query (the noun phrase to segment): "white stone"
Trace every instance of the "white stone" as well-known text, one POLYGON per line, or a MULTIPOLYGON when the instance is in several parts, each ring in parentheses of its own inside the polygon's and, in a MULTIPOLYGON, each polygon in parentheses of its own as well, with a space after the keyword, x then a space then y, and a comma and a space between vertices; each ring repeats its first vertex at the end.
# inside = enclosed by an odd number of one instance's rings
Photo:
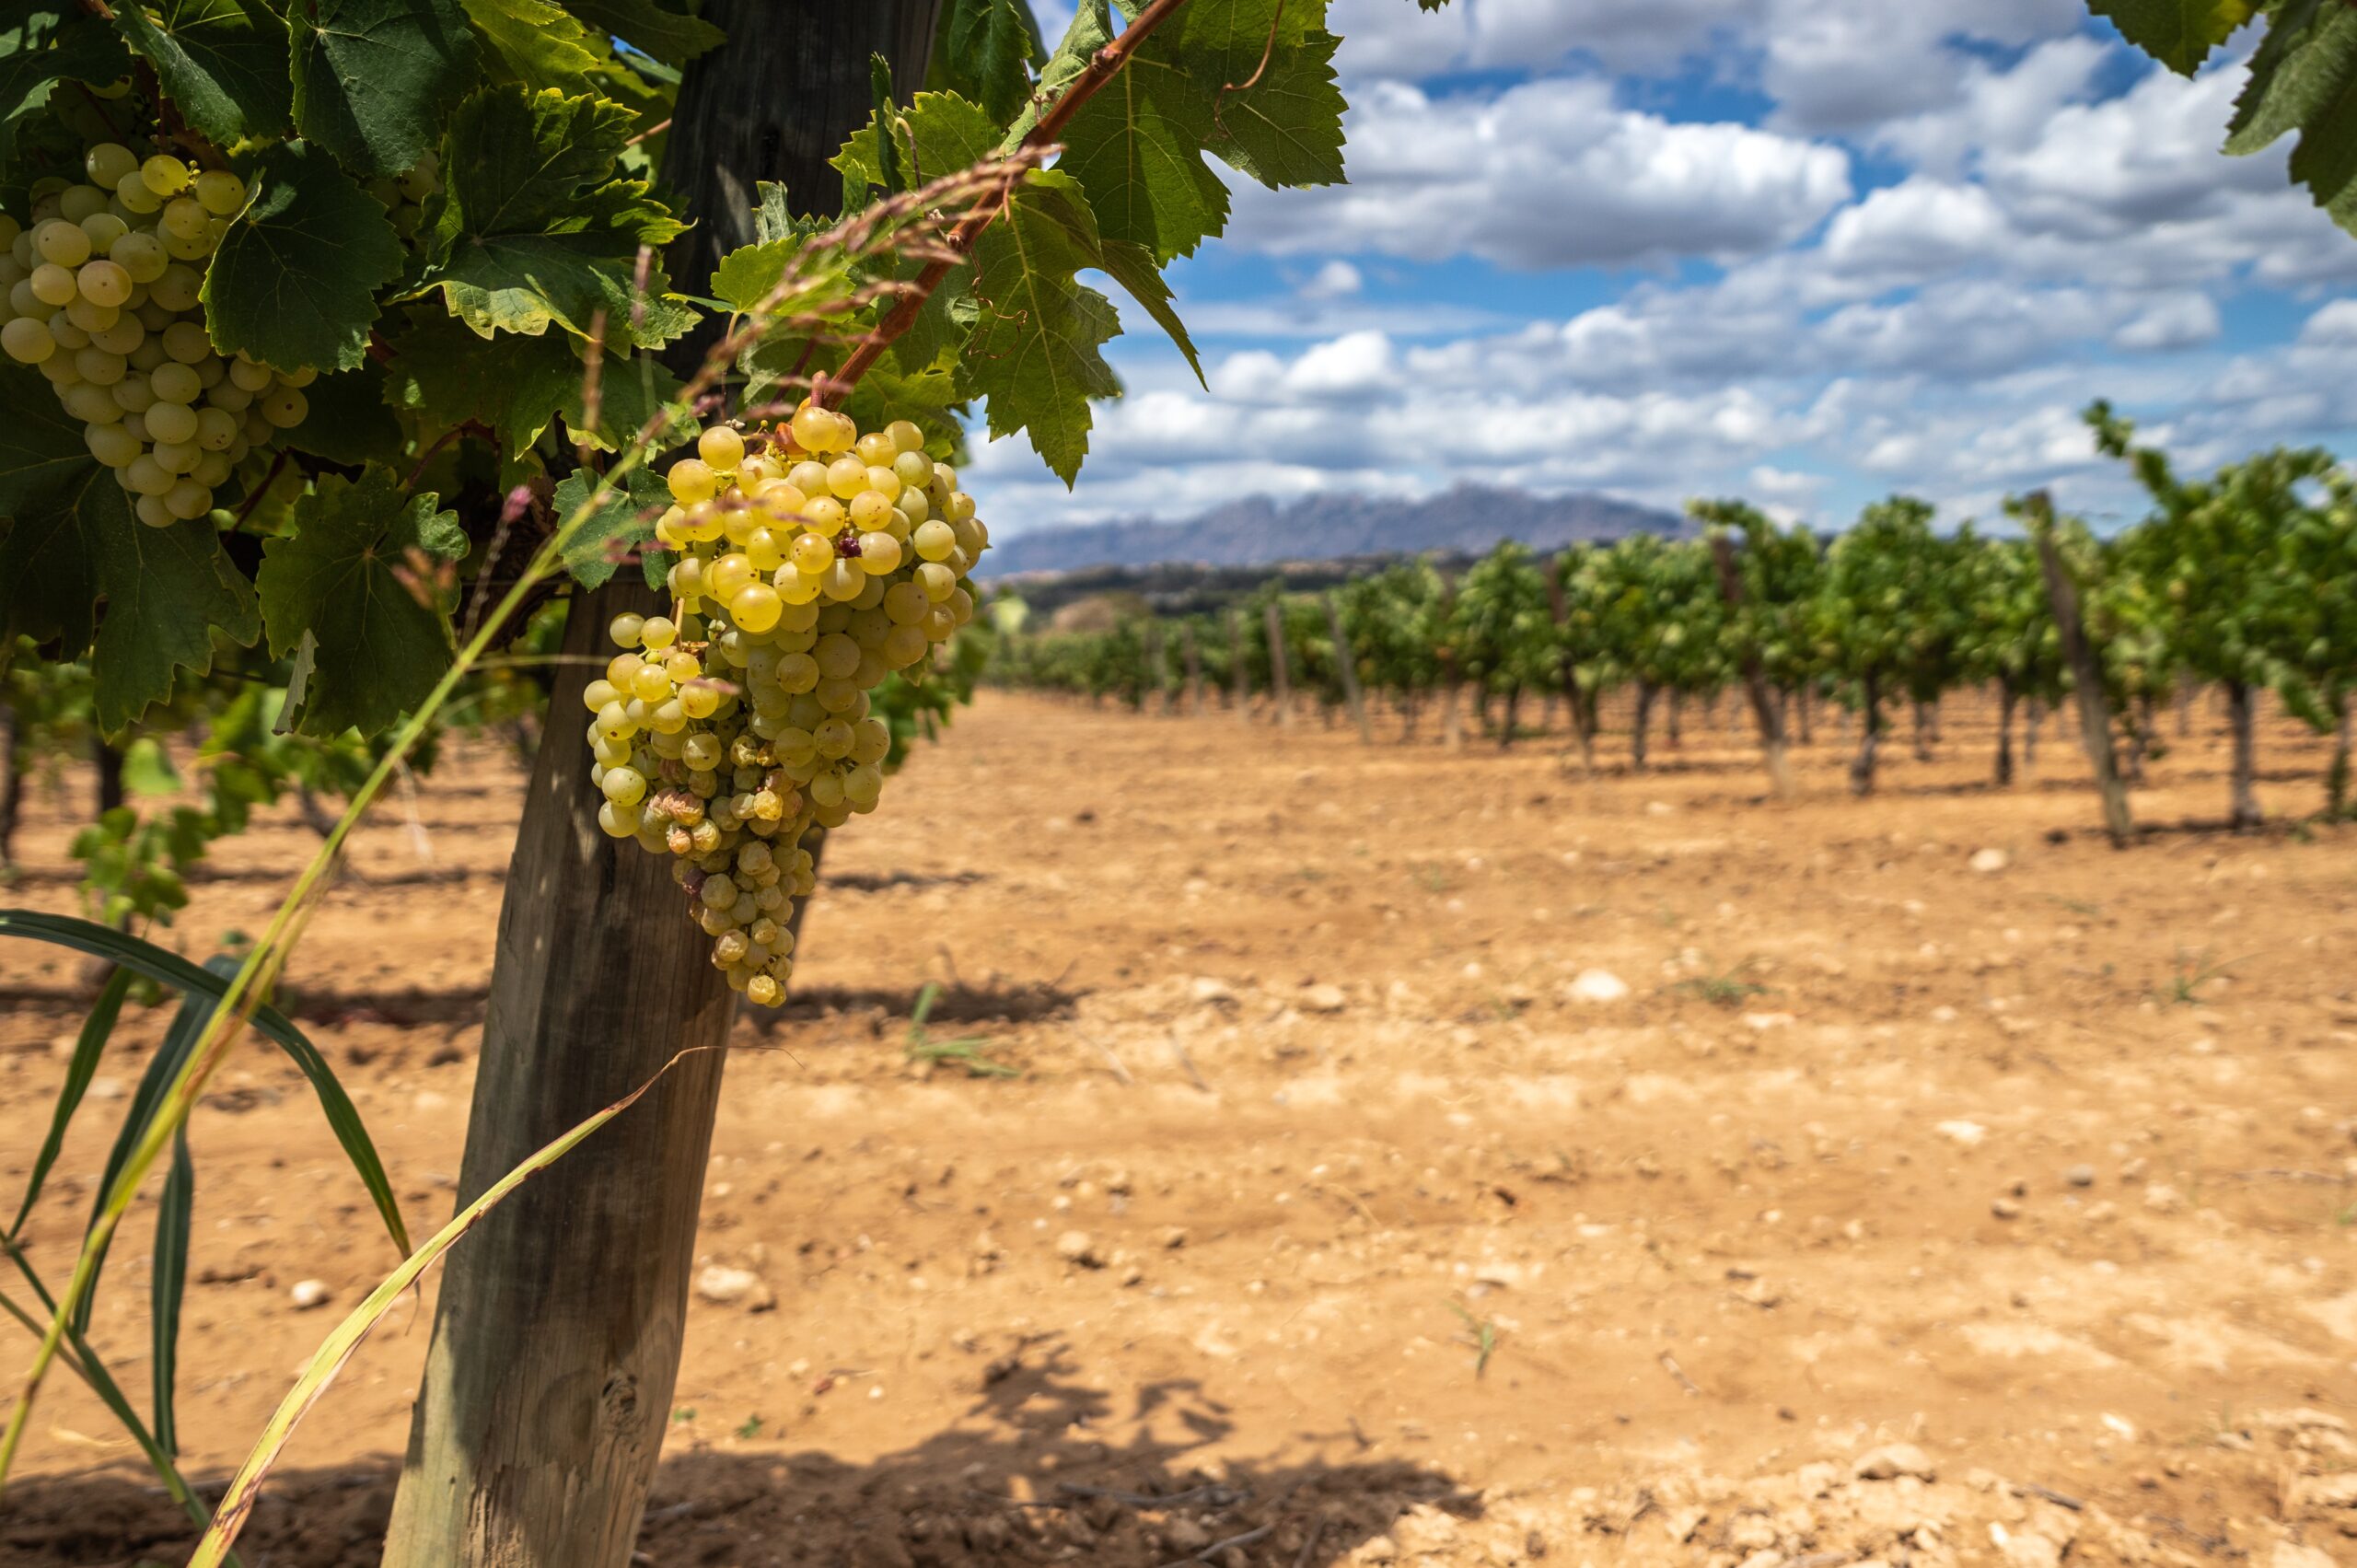
POLYGON ((2006 869, 2010 858, 2004 850, 1991 847, 1977 851, 1970 858, 1968 865, 1973 872, 1985 875, 1997 873, 2006 869))
POLYGON ((289 1292, 291 1303, 297 1310, 310 1310, 325 1305, 331 1298, 331 1290, 323 1282, 314 1279, 306 1279, 296 1283, 289 1292))
POLYGON ((1631 993, 1627 982, 1609 971, 1598 969, 1591 969, 1583 971, 1565 987, 1565 995, 1573 1001, 1599 1004, 1617 1002, 1627 998, 1631 993))
POLYGON ((1966 1148, 1977 1147, 1985 1141, 1988 1130, 1980 1124, 1965 1119, 1952 1119, 1936 1123, 1935 1130, 1939 1134, 1966 1148))

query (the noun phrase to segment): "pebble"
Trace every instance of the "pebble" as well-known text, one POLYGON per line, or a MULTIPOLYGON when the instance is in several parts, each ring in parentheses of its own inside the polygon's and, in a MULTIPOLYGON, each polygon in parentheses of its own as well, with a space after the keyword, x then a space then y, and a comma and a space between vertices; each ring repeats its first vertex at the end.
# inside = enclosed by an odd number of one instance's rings
POLYGON ((2064 1179, 2071 1186, 2081 1189, 2091 1187, 2096 1179, 2096 1168, 2087 1163, 2072 1166, 2064 1174, 2064 1179))
POLYGON ((2002 1196, 1991 1201, 1991 1212, 1999 1220, 2011 1220, 2019 1217, 2023 1211, 2021 1203, 2013 1198, 2002 1196))
POLYGON ((1966 1148, 1976 1147, 1985 1140, 1988 1131, 1985 1126, 1968 1120, 1957 1119, 1940 1121, 1934 1129, 1939 1134, 1966 1148))
POLYGON ((696 1294, 706 1301, 722 1306, 741 1305, 753 1311, 766 1310, 775 1305, 774 1295, 759 1275, 751 1271, 714 1263, 698 1272, 695 1283, 696 1294))
POLYGON ((1993 874, 2004 870, 2009 863, 2009 857, 2003 850, 1992 847, 1978 850, 1970 858, 1968 865, 1973 872, 1985 875, 1993 874))
POLYGON ((1876 1447, 1859 1457, 1852 1466, 1852 1474, 1861 1479, 1880 1481, 1910 1476, 1926 1481, 1935 1480, 1936 1469, 1929 1456, 1920 1447, 1912 1444, 1898 1443, 1876 1447))
POLYGON ((1093 1237, 1086 1231, 1074 1229, 1063 1232, 1058 1238, 1056 1248, 1058 1254, 1068 1261, 1084 1267, 1096 1268, 1103 1266, 1103 1261, 1097 1252, 1093 1237))
POLYGON ((2155 1182, 2145 1186, 2142 1199, 2145 1209, 2159 1214, 2176 1214, 2183 1208, 2183 1199, 2177 1189, 2166 1183, 2155 1182))
POLYGON ((1330 983, 1317 983, 1305 988, 1300 994, 1300 1005, 1305 1011, 1321 1014, 1333 1014, 1342 1012, 1347 1005, 1347 995, 1340 986, 1330 983))
POLYGON ((322 1282, 316 1279, 298 1281, 291 1289, 289 1295, 293 1306, 299 1310, 310 1310, 325 1305, 331 1298, 331 1289, 322 1282))
POLYGON ((1599 969, 1591 969, 1583 971, 1566 986, 1564 993, 1569 1000, 1585 1003, 1609 1003, 1623 1000, 1631 994, 1631 988, 1626 981, 1609 971, 1599 969))

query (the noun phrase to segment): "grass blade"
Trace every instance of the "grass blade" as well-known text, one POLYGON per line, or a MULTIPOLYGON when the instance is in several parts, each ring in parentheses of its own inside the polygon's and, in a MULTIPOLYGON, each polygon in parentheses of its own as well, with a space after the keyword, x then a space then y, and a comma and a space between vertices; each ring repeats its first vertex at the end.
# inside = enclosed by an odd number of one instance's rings
POLYGON ((187 1568, 218 1568, 257 1502, 260 1487, 298 1425, 374 1327, 422 1274, 482 1217, 540 1171, 545 1169, 646 1094, 674 1066, 705 1046, 680 1052, 623 1098, 585 1119, 516 1166, 414 1250, 334 1329, 305 1365, 228 1488, 190 1561, 187 1568))
MULTIPOLYGON (((110 1154, 98 1191, 88 1234, 95 1235, 101 1225, 109 1192, 133 1153, 147 1134, 171 1085, 185 1063, 210 1016, 213 1005, 201 996, 186 996, 163 1041, 142 1077, 110 1154)), ((97 1249, 87 1289, 75 1308, 74 1326, 78 1332, 87 1333, 94 1311, 99 1272, 103 1269, 108 1247, 102 1242, 97 1249)), ((230 964, 235 961, 216 957, 214 964, 230 964)))
MULTIPOLYGON (((45 941, 95 956, 187 994, 203 994, 217 1003, 229 992, 234 968, 227 976, 127 934, 81 919, 19 910, 0 910, 0 935, 45 941)), ((331 1128, 362 1180, 396 1246, 405 1254, 412 1245, 387 1173, 358 1112, 321 1053, 290 1020, 273 1007, 254 1006, 251 1015, 252 1025, 281 1046, 310 1083, 331 1128)))
POLYGON ((161 1191, 152 1261, 151 1303, 153 1431, 157 1446, 168 1456, 178 1456, 175 1403, 177 1346, 189 1254, 193 1197, 194 1173, 184 1125, 176 1135, 173 1162, 161 1191))
POLYGON ((125 999, 130 985, 136 977, 131 970, 118 967, 114 969, 83 1025, 61 1089, 50 1129, 35 1159, 21 1204, 6 1233, 13 1239, 19 1236, 60 1152, 66 1131, 93 1076, 125 999))

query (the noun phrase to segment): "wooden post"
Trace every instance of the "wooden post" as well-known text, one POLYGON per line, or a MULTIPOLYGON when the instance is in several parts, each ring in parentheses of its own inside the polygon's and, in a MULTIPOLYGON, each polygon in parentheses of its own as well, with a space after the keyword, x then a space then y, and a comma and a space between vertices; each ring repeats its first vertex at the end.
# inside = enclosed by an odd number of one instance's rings
POLYGON ((1372 730, 1355 666, 1355 653, 1346 635, 1338 606, 1329 590, 1320 596, 1327 616, 1341 685, 1347 705, 1364 744, 1372 744, 1372 730))
MULTIPOLYGON (((384 1556, 386 1568, 471 1568, 540 1562, 621 1568, 629 1562, 666 1427, 677 1373, 700 1200, 725 1057, 715 1049, 683 1061, 645 1099, 495 1210, 450 1252, 384 1556)), ((735 1000, 708 958, 709 939, 689 919, 666 859, 598 830, 586 740, 554 726, 540 747, 506 884, 458 1201, 468 1202, 554 1135, 651 1078, 679 1050, 724 1046, 735 1000)), ((575 714, 613 613, 654 609, 653 595, 620 575, 605 588, 575 598, 564 644, 554 711, 575 714)))
POLYGON ((1994 766, 1994 783, 2000 786, 2011 785, 2014 776, 2014 717, 2018 698, 2011 678, 2001 676, 1999 683, 1999 706, 1997 749, 1994 766))
POLYGON ((1290 727, 1295 721, 1281 607, 1273 598, 1264 606, 1264 624, 1271 667, 1272 697, 1276 706, 1276 722, 1282 727, 1290 727))
POLYGON ((1150 674, 1152 688, 1159 699, 1159 711, 1165 716, 1169 716, 1173 711, 1173 696, 1158 621, 1148 619, 1143 634, 1144 660, 1150 674))
POLYGON ((1189 712, 1198 717, 1203 713, 1205 701, 1202 663, 1194 625, 1190 620, 1180 624, 1186 675, 1189 712))
POLYGON ((1633 771, 1642 772, 1647 768, 1650 720, 1655 695, 1655 688, 1650 681, 1641 679, 1635 683, 1634 704, 1631 733, 1631 759, 1633 771))
MULTIPOLYGON (((1747 646, 1743 651, 1742 672, 1759 735, 1773 795, 1780 798, 1791 796, 1793 784, 1782 715, 1770 691, 1757 649, 1747 646)), ((1730 610, 1739 615, 1744 606, 1743 587, 1731 539, 1723 532, 1713 532, 1711 542, 1722 596, 1730 610)))
POLYGON ((2264 819, 2255 796, 2255 689, 2244 680, 2230 680, 2224 683, 2232 745, 2230 824, 2236 832, 2258 828, 2264 819))
POLYGON ((1876 776, 1878 750, 1883 729, 1881 712, 1882 700, 1878 672, 1869 670, 1862 679, 1861 715, 1862 739, 1850 769, 1850 784, 1852 795, 1863 796, 1872 793, 1876 776))
POLYGON ((2116 847, 2123 847, 2132 840, 2133 829, 2126 788, 2119 776, 2113 748, 2111 717, 2100 665, 2085 633, 2076 586, 2054 541, 2052 505, 2044 491, 2030 495, 2026 511, 2065 657, 2073 673, 2083 738, 2101 798, 2107 835, 2116 847))
MULTIPOLYGON (((695 1050, 644 1100, 494 1211, 450 1252, 384 1553, 385 1568, 625 1568, 633 1555, 676 1383, 700 1202, 735 998, 709 960, 709 939, 688 919, 667 858, 599 832, 578 702, 615 612, 654 609, 656 598, 625 571, 595 593, 575 593, 556 678, 539 752, 508 875, 458 1199, 463 1204, 558 1132, 646 1082, 681 1050, 695 1050)), ((756 182, 782 180, 796 212, 833 211, 841 181, 826 162, 871 111, 870 56, 884 54, 904 96, 923 85, 939 0, 706 0, 702 12, 729 40, 689 66, 668 141, 663 178, 694 222, 668 260, 679 287, 702 292, 718 256, 752 239, 756 182)), ((691 370, 720 324, 711 321, 669 354, 675 370, 691 370)))
MULTIPOLYGON (((2327 775, 2327 813, 2329 818, 2340 819, 2348 812, 2351 768, 2352 718, 2349 693, 2344 691, 2333 693, 2330 707, 2335 716, 2333 750, 2327 775)), ((6 836, 0 836, 0 860, 5 860, 6 836)), ((5 825, 0 825, 0 835, 5 835, 5 825)))

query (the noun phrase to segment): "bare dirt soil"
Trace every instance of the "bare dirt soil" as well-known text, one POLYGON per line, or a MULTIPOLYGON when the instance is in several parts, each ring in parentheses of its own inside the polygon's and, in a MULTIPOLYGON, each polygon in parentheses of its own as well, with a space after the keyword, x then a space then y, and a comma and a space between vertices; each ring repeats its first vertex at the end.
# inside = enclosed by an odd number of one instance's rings
MULTIPOLYGON (((833 848, 786 1017, 740 1025, 703 1207, 703 1275, 641 1562, 673 1565, 1328 1564, 2332 1564, 2357 1555, 2357 827, 2289 824, 2319 805, 2322 744, 2287 723, 2266 735, 2262 801, 2286 826, 2229 837, 2219 717, 2206 704, 2136 796, 2149 839, 2113 852, 2058 725, 2023 784, 1990 789, 1987 708, 1955 702, 1933 762, 1895 740, 1880 794, 1850 799, 1829 721, 1802 754, 1803 798, 1771 804, 1742 738, 1697 714, 1652 774, 1566 769, 1560 744, 1364 746, 1345 728, 1144 716, 992 692, 833 848), (915 1061, 908 1016, 926 981, 944 990, 915 1061)), ((485 746, 380 809, 293 965, 290 1005, 346 1076, 419 1226, 448 1214, 519 772, 485 746)), ((394 1261, 299 1078, 257 1045, 234 1063, 194 1122, 198 1201, 179 1411, 191 1473, 224 1477, 328 1325, 394 1261)), ((244 1540, 255 1568, 373 1564, 430 1318, 423 1299, 396 1313, 305 1426, 244 1540)), ((7 1568, 179 1562, 188 1536, 87 1392, 53 1377, 0 1522, 7 1568)), ((0 956, 0 1186, 13 1206, 57 1090, 78 960, 18 944, 0 956)), ((289 812, 226 846, 171 935, 194 956, 261 923, 314 840, 289 812)), ((129 1020, 28 1237, 60 1278, 160 1009, 129 1020)), ((130 1387, 145 1391, 147 1207, 132 1218, 98 1308, 96 1342, 130 1387)), ((17 904, 73 908, 64 846, 88 781, 33 804, 17 904)), ((0 1360, 11 1386, 30 1342, 10 1330, 0 1360)))

